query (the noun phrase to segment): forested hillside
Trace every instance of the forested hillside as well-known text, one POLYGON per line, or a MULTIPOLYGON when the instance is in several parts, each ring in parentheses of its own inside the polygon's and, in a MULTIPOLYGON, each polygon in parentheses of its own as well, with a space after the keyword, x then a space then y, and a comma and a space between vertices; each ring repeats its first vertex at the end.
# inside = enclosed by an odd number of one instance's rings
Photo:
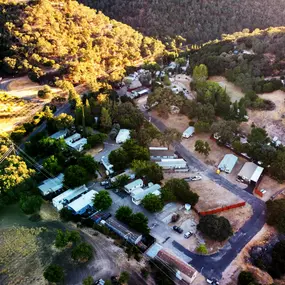
POLYGON ((116 79, 122 74, 124 66, 139 63, 144 57, 155 58, 163 53, 164 47, 161 42, 144 36, 126 25, 110 19, 103 14, 71 0, 42 0, 26 2, 16 2, 16 4, 3 4, 8 1, 0 0, 0 12, 3 16, 0 20, 0 28, 5 32, 1 34, 0 55, 0 71, 10 74, 23 74, 29 72, 32 79, 37 79, 48 71, 58 70, 58 76, 63 75, 73 83, 94 82, 99 78, 116 79))
POLYGON ((232 33, 247 28, 251 29, 260 28, 266 28, 272 26, 280 26, 284 24, 285 0, 184 0, 164 0, 160 1, 154 0, 77 0, 86 5, 102 11, 107 15, 115 19, 130 25, 141 32, 146 35, 157 36, 162 40, 167 36, 175 37, 176 35, 180 35, 192 42, 205 42, 212 39, 218 38, 225 33, 232 33))

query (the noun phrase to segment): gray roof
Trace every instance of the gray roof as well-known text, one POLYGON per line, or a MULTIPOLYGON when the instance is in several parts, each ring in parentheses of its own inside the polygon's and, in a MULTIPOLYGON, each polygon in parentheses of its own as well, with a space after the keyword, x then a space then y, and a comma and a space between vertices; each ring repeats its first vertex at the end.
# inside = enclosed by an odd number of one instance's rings
POLYGON ((50 138, 57 139, 61 138, 66 136, 68 131, 67 129, 63 129, 65 130, 61 130, 51 135, 50 138))
POLYGON ((249 181, 257 182, 263 171, 265 169, 261 167, 252 162, 246 162, 243 166, 239 173, 238 172, 238 176, 242 178, 246 178, 249 181))
POLYGON ((142 187, 143 185, 143 181, 142 179, 138 179, 124 186, 127 190, 131 190, 138 187, 142 187))
POLYGON ((163 157, 164 156, 175 156, 174 151, 168 150, 150 150, 150 156, 155 156, 155 157, 159 156, 163 157))
POLYGON ((161 188, 162 187, 158 184, 155 184, 146 189, 137 193, 137 194, 132 195, 132 197, 136 200, 142 200, 146 195, 150 194, 154 194, 155 192, 160 190, 161 188))
POLYGON ((221 170, 226 172, 231 173, 231 172, 238 160, 238 157, 232 154, 226 154, 220 163, 218 167, 221 170))
POLYGON ((168 169, 183 168, 187 168, 187 162, 183 159, 161 159, 161 161, 157 161, 156 163, 164 169, 168 169))

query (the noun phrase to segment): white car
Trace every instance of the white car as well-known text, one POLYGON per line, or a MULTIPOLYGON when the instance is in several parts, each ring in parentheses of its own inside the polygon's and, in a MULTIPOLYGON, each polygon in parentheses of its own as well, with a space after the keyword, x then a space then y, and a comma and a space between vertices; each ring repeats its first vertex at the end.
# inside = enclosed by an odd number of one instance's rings
POLYGON ((198 175, 194 176, 189 177, 189 180, 192 181, 198 181, 202 179, 202 177, 198 175))
POLYGON ((184 238, 188 239, 189 238, 193 235, 193 233, 189 231, 184 234, 184 238))
POLYGON ((209 280, 211 279, 208 279, 206 280, 208 284, 217 285, 219 285, 219 282, 215 279, 209 280))

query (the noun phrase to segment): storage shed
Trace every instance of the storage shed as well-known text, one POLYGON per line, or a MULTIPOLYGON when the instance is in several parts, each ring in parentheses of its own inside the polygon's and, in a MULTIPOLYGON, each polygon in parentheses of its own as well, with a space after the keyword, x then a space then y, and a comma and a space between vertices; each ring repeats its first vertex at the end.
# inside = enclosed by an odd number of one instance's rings
POLYGON ((116 138, 116 143, 119 144, 126 142, 129 138, 130 140, 130 130, 126 129, 121 129, 118 134, 116 138))
POLYGON ((63 186, 64 174, 62 173, 57 176, 58 177, 52 178, 50 178, 43 181, 38 187, 40 191, 43 196, 47 196, 48 194, 53 193, 59 190, 64 187, 63 186))
POLYGON ((263 172, 264 168, 261 167, 252 162, 246 162, 238 174, 238 178, 245 182, 246 183, 250 184, 251 183, 257 183, 263 172))
POLYGON ((156 163, 164 169, 166 170, 169 169, 184 169, 188 168, 187 162, 183 159, 161 159, 161 161, 157 161, 156 163))
POLYGON ((192 136, 193 136, 193 135, 195 132, 195 128, 192 126, 190 126, 183 132, 182 137, 184 138, 188 138, 192 136))
POLYGON ((236 164, 238 160, 238 157, 232 154, 226 154, 220 163, 218 167, 221 171, 228 173, 232 173, 231 172, 236 164))

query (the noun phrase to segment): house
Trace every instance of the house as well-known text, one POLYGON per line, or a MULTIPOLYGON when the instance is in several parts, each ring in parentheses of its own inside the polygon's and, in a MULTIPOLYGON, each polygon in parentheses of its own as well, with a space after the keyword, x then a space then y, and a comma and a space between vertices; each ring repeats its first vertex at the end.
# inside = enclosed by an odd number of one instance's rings
POLYGON ((188 138, 192 136, 193 136, 194 132, 195 132, 195 128, 192 126, 190 126, 183 132, 182 137, 184 138, 188 138))
POLYGON ((140 87, 142 87, 142 86, 141 82, 137 79, 134 79, 130 84, 128 87, 128 91, 132 91, 140 87))
POLYGON ((173 159, 177 158, 177 155, 173 152, 175 151, 167 150, 150 150, 150 159, 153 160, 169 159, 173 159))
POLYGON ((252 183, 256 184, 261 176, 264 169, 264 168, 261 167, 252 162, 246 162, 238 174, 238 179, 242 180, 244 182, 249 184, 252 183))
POLYGON ((65 206, 72 202, 74 200, 79 197, 83 194, 87 193, 90 190, 84 185, 81 186, 73 189, 70 189, 64 192, 52 199, 52 203, 55 208, 59 211, 65 206))
POLYGON ((134 231, 129 229, 124 225, 118 222, 113 218, 112 217, 107 220, 103 220, 100 222, 101 224, 106 226, 120 236, 129 242, 133 244, 137 244, 141 241, 142 237, 142 235, 134 231))
POLYGON ((131 99, 138 97, 149 94, 151 92, 149 88, 145 87, 140 87, 136 89, 132 91, 131 91, 130 95, 128 95, 126 96, 133 98, 131 99))
POLYGON ((114 173, 113 166, 109 161, 108 158, 108 156, 102 156, 101 161, 102 165, 104 166, 106 170, 106 174, 108 175, 112 175, 114 173))
POLYGON ((130 140, 130 130, 126 129, 120 129, 120 130, 116 138, 116 143, 119 144, 126 142, 129 138, 130 140))
POLYGON ((133 190, 140 188, 142 188, 144 184, 142 179, 138 179, 124 186, 124 190, 128 193, 130 194, 133 190))
MULTIPOLYGON (((183 281, 189 284, 190 284, 194 281, 197 276, 197 271, 188 264, 179 258, 177 256, 170 253, 163 249, 162 249, 156 254, 155 258, 164 263, 168 265, 176 270, 176 278, 181 281, 183 281)), ((186 283, 182 283, 180 284, 184 284, 186 283)))
POLYGON ((81 151, 84 149, 84 145, 88 144, 87 143, 87 139, 86 138, 82 138, 72 143, 67 143, 70 147, 80 152, 81 151))
POLYGON ((160 196, 161 192, 160 191, 161 187, 159 184, 155 184, 149 183, 149 187, 145 189, 140 189, 142 188, 136 189, 131 195, 133 204, 139 205, 142 201, 146 195, 151 194, 153 194, 157 196, 160 196))
POLYGON ((51 135, 50 138, 56 139, 65 138, 67 136, 68 130, 66 129, 62 130, 61 130, 51 135))
POLYGON ((218 167, 220 170, 225 172, 229 174, 232 171, 238 160, 238 157, 232 154, 226 154, 220 163, 218 167))
POLYGON ((53 193, 63 188, 63 186, 64 174, 62 173, 57 176, 57 177, 44 180, 38 187, 40 191, 43 196, 47 196, 48 194, 53 193))
POLYGON ((93 205, 93 199, 96 194, 98 194, 98 192, 94 190, 90 190, 90 191, 85 194, 84 194, 78 198, 67 205, 67 208, 73 212, 74 214, 79 215, 84 214, 89 207, 90 209, 93 205))
POLYGON ((149 150, 168 150, 168 147, 149 147, 149 150))
POLYGON ((155 162, 165 170, 174 169, 184 169, 188 168, 187 162, 183 159, 178 159, 179 158, 175 159, 161 159, 161 161, 159 161, 155 162))
POLYGON ((80 139, 81 137, 82 136, 78 133, 77 133, 73 134, 73 135, 66 138, 65 140, 66 144, 71 144, 80 139))
POLYGON ((135 174, 133 173, 131 169, 127 169, 126 171, 115 176, 110 179, 112 183, 116 182, 116 180, 120 177, 124 175, 129 177, 130 180, 131 178, 131 180, 135 178, 135 174))

